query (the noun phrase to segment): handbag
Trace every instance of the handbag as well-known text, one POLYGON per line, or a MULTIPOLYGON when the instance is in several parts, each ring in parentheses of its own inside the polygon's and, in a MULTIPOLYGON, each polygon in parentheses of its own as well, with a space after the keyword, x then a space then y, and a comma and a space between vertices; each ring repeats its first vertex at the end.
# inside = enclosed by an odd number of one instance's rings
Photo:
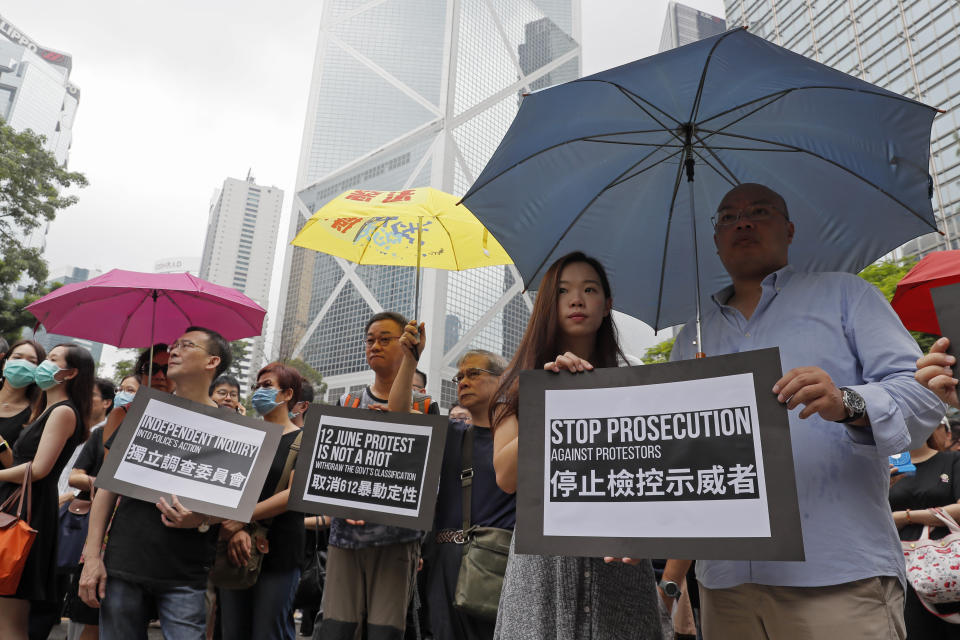
POLYGON ((466 614, 491 621, 496 619, 513 531, 505 529, 489 527, 471 526, 471 488, 473 475, 472 460, 473 425, 469 425, 464 435, 461 453, 462 468, 461 477, 463 548, 459 572, 455 588, 454 607, 466 614))
POLYGON ((61 507, 59 517, 59 531, 57 551, 57 567, 61 570, 67 570, 71 569, 79 564, 88 529, 90 507, 93 496, 93 490, 91 490, 91 500, 74 499, 61 507))
POLYGON ((325 579, 325 568, 326 552, 320 552, 320 537, 325 534, 320 529, 320 516, 316 516, 317 526, 313 554, 307 558, 306 565, 302 573, 295 593, 293 607, 295 609, 313 609, 321 605, 325 579))
MULTIPOLYGON (((246 589, 256 584, 262 568, 263 556, 269 552, 268 534, 269 530, 269 522, 251 522, 245 526, 252 539, 250 556, 244 565, 236 566, 229 559, 227 553, 229 540, 217 540, 216 557, 209 576, 212 583, 220 588, 236 590, 246 589)), ((279 481, 272 495, 278 493, 287 487, 300 447, 302 436, 302 430, 297 435, 289 450, 279 481)))
POLYGON ((902 541, 908 579, 922 604, 933 614, 950 623, 960 623, 960 613, 939 614, 934 605, 960 601, 960 525, 948 514, 941 509, 935 507, 928 510, 945 524, 951 532, 942 538, 931 541, 929 537, 931 526, 924 526, 920 539, 913 541, 902 541))
POLYGON ((24 567, 37 534, 37 531, 30 526, 32 511, 32 463, 27 462, 22 483, 0 506, 0 595, 8 596, 16 593, 24 567), (25 521, 22 517, 24 498, 27 503, 27 516, 25 521), (7 510, 18 500, 15 513, 11 514, 7 510))

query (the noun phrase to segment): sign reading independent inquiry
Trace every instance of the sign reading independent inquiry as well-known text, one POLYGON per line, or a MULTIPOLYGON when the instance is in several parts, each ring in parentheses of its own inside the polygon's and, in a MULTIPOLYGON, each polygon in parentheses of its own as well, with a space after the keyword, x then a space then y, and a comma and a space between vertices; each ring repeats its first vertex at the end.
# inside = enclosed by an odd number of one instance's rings
POLYGON ((521 414, 517 542, 518 553, 719 559, 803 559, 787 412, 769 390, 781 374, 777 349, 661 365, 600 370, 580 375, 525 372, 521 380, 521 414))
POLYGON ((175 494, 187 508, 201 513, 248 522, 255 506, 278 445, 282 428, 220 409, 197 404, 162 392, 144 388, 139 391, 118 431, 111 450, 96 481, 96 485, 133 498, 154 501, 175 494))
POLYGON ((446 417, 414 414, 399 414, 319 405, 308 413, 288 508, 306 513, 316 513, 425 530, 431 529, 447 423, 446 417))

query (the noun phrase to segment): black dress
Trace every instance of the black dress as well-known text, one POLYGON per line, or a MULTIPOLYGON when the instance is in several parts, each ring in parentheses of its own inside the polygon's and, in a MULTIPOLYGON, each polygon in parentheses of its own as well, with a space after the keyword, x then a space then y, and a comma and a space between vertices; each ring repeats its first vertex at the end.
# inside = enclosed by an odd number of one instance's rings
MULTIPOLYGON (((51 406, 35 421, 24 429, 13 448, 14 466, 34 460, 42 435, 51 412, 60 405, 67 405, 74 411, 76 418, 75 430, 65 444, 52 469, 44 478, 33 482, 32 491, 32 515, 31 526, 38 531, 26 563, 16 594, 11 597, 33 601, 49 601, 55 599, 58 522, 58 479, 76 447, 80 444, 83 431, 81 419, 75 407, 68 400, 51 406)), ((19 487, 20 483, 0 482, 0 503, 19 487)), ((26 518, 26 504, 21 516, 26 518)))
POLYGON ((12 416, 6 417, 0 417, 0 437, 3 437, 12 448, 21 434, 22 428, 29 418, 32 408, 28 405, 25 409, 12 416))
MULTIPOLYGON (((899 481, 891 487, 889 500, 893 511, 909 510, 920 511, 930 507, 940 507, 960 501, 960 452, 946 451, 938 453, 926 460, 916 464, 916 473, 899 481)), ((919 638, 925 640, 936 640, 960 637, 960 626, 943 621, 927 611, 918 598, 910 583, 905 596, 905 622, 909 638, 919 638)), ((923 525, 911 524, 899 530, 901 540, 917 540, 922 533, 923 525)), ((960 612, 960 603, 945 603, 937 606, 941 613, 960 612)), ((950 532, 945 526, 931 529, 930 538, 938 539, 950 532)))

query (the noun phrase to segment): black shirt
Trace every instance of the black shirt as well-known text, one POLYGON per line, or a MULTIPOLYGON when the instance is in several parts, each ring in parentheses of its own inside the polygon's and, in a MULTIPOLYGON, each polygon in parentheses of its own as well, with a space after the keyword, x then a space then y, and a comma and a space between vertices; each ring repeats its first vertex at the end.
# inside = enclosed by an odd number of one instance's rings
MULTIPOLYGON (((104 457, 103 432, 103 428, 97 428, 91 432, 90 436, 83 446, 73 466, 74 469, 79 469, 85 472, 88 476, 96 477, 103 463, 104 457)), ((81 491, 77 496, 78 499, 89 500, 90 496, 88 491, 81 491)))
POLYGON ((31 407, 28 405, 24 410, 12 416, 6 417, 0 417, 0 434, 7 442, 11 449, 20 435, 31 414, 31 407))
MULTIPOLYGON (((204 588, 215 557, 219 525, 211 527, 205 534, 195 528, 185 529, 168 527, 163 524, 160 513, 155 504, 127 497, 121 497, 108 533, 104 562, 108 575, 114 575, 130 582, 162 587, 189 586, 204 588)), ((109 452, 119 428, 104 445, 109 452)))
MULTIPOLYGON (((922 510, 932 507, 940 507, 958 502, 960 498, 960 453, 952 451, 939 452, 924 462, 916 463, 916 475, 905 477, 890 488, 889 499, 893 511, 912 510, 922 510)), ((901 540, 917 540, 922 533, 923 525, 909 524, 899 530, 901 540)), ((948 533, 947 527, 937 527, 931 531, 931 538, 940 538, 948 533)))
MULTIPOLYGON (((474 472, 471 488, 471 525, 513 529, 516 521, 516 495, 503 492, 496 483, 496 475, 493 465, 493 438, 489 428, 473 427, 472 467, 474 472)), ((450 421, 446 440, 439 487, 435 520, 435 529, 461 529, 463 523, 461 507, 462 500, 460 474, 462 470, 462 441, 468 425, 459 421, 450 421)))
MULTIPOLYGON (((269 551, 264 557, 262 571, 285 571, 300 566, 304 559, 305 538, 304 513, 287 511, 263 523, 269 527, 268 537, 269 551)), ((258 502, 265 500, 275 494, 291 446, 300 430, 296 430, 282 436, 259 498, 258 502)))

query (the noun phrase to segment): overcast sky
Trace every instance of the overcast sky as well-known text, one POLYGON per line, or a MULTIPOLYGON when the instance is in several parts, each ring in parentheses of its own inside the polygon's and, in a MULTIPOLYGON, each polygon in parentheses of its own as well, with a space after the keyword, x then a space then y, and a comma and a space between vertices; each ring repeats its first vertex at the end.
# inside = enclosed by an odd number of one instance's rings
MULTIPOLYGON (((158 258, 201 255, 210 197, 226 176, 243 178, 251 167, 257 183, 278 186, 286 192, 280 229, 286 231, 321 12, 322 1, 272 2, 241 0, 167 0, 100 0, 94 3, 60 0, 5 0, 0 13, 40 45, 73 55, 72 81, 80 88, 81 97, 73 133, 70 168, 85 173, 91 185, 81 191, 79 204, 61 213, 48 234, 47 259, 52 269, 68 265, 103 269, 120 268, 149 271, 158 258)), ((583 73, 587 74, 657 53, 667 0, 582 0, 583 73)), ((685 4, 723 17, 723 0, 686 0, 685 4)), ((276 284, 286 245, 284 237, 278 244, 276 284)), ((279 286, 273 286, 270 310, 276 309, 279 286)))

